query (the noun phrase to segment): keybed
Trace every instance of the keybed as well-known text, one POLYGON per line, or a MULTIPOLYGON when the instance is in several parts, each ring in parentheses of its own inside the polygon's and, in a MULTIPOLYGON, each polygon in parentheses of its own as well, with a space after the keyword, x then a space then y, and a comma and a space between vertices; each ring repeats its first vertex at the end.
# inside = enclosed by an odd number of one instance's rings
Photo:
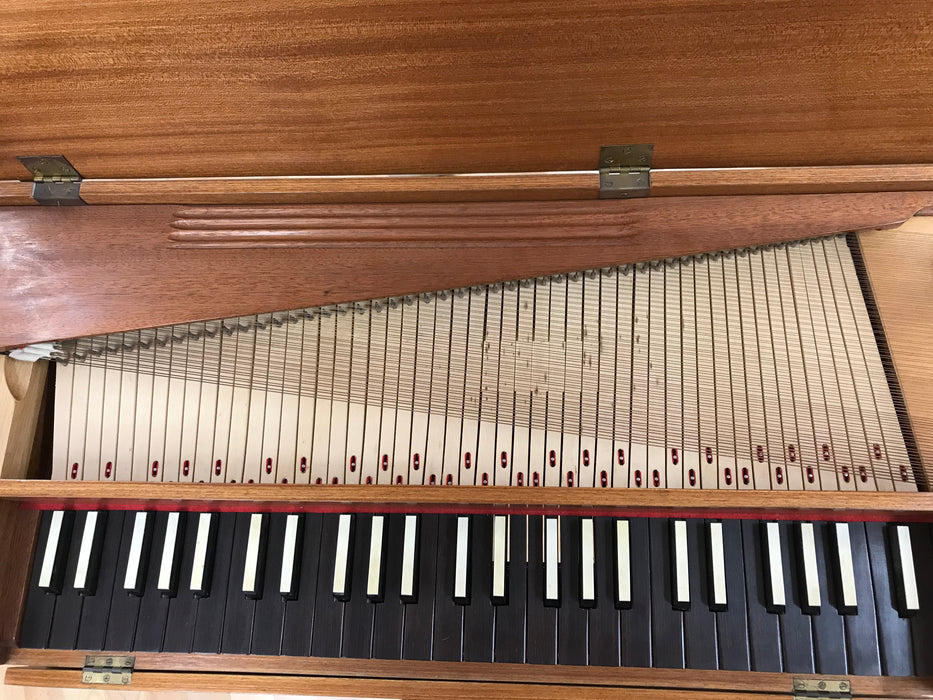
POLYGON ((75 348, 98 348, 86 360, 58 366, 53 454, 55 478, 217 482, 482 484, 656 488, 917 489, 909 456, 852 257, 843 237, 659 262, 353 304, 119 334, 75 341, 75 348))

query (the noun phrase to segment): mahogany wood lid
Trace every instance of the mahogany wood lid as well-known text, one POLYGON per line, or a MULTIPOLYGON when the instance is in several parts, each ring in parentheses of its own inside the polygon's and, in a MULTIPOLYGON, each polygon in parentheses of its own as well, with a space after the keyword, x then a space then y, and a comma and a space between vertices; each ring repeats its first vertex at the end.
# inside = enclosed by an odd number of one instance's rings
POLYGON ((933 162, 933 17, 928 0, 749 1, 745 0, 486 0, 439 2, 423 0, 88 0, 67 6, 55 0, 4 0, 0 12, 0 179, 28 179, 16 156, 64 154, 85 178, 240 176, 253 175, 510 172, 596 169, 601 144, 653 143, 655 168, 906 163, 933 162))

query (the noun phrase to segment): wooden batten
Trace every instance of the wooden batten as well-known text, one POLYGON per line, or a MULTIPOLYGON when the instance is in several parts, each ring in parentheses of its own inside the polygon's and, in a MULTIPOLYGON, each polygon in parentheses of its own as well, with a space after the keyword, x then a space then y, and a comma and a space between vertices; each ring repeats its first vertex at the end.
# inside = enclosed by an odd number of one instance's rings
MULTIPOLYGON (((486 201, 537 201, 599 198, 599 170, 572 172, 491 173, 462 173, 435 175, 294 176, 185 178, 83 179, 80 192, 83 201, 92 205, 129 204, 174 204, 185 205, 240 204, 250 205, 486 201)), ((933 165, 883 165, 875 166, 765 167, 652 170, 650 196, 744 195, 767 194, 818 194, 933 190, 933 165)), ((34 204, 30 182, 0 181, 0 204, 17 205, 34 204)))
MULTIPOLYGON (((301 658, 225 655, 150 654, 137 654, 131 689, 140 691, 170 689, 206 692, 265 692, 271 687, 280 694, 357 695, 362 697, 411 698, 566 698, 569 691, 576 698, 642 698, 722 698, 725 691, 733 698, 789 698, 794 679, 820 679, 825 677, 808 674, 660 669, 548 666, 506 664, 397 661, 301 658), (167 673, 167 669, 186 673, 167 673)), ((81 666, 85 658, 83 652, 44 650, 15 650, 9 661, 16 665, 7 670, 6 682, 17 685, 45 685, 51 687, 71 687, 80 684, 80 671, 71 670, 81 666)), ((855 697, 890 698, 929 698, 933 679, 848 676, 855 697)))
POLYGON ((796 520, 883 521, 933 521, 933 493, 733 490, 557 488, 490 486, 455 486, 334 485, 68 481, 30 480, 0 480, 0 500, 19 501, 24 508, 45 508, 186 510, 360 512, 421 512, 580 513, 641 516, 680 514, 684 517, 775 518, 796 520))

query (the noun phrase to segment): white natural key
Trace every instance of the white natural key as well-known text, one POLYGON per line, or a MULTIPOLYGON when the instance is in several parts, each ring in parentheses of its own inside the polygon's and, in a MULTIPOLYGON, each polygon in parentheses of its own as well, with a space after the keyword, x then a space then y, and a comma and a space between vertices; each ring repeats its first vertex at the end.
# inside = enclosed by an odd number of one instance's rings
POLYGON ((545 605, 556 605, 560 603, 558 574, 559 554, 559 522, 557 517, 546 517, 544 530, 545 540, 544 554, 545 560, 545 605))
POLYGON ((710 558, 711 604, 711 610, 721 611, 727 609, 727 596, 723 534, 723 524, 719 522, 711 522, 709 526, 710 558))
POLYGON ((595 578, 595 556, 594 523, 592 518, 582 518, 581 523, 581 553, 580 557, 581 567, 581 598, 580 603, 582 607, 594 607, 596 603, 595 578))
POLYGON ((687 543, 687 523, 683 520, 674 520, 673 525, 674 567, 674 580, 673 605, 675 609, 686 610, 690 607, 689 561, 687 543))
POLYGON ((164 596, 174 595, 173 584, 177 568, 176 557, 179 520, 179 513, 173 512, 168 514, 157 583, 157 590, 164 596))
POLYGON ((853 558, 851 546, 849 527, 849 523, 836 523, 835 528, 840 587, 840 612, 844 614, 853 614, 857 612, 857 597, 853 558))
POLYGON ((492 597, 493 602, 500 604, 506 602, 506 575, 507 553, 508 523, 506 515, 495 515, 493 519, 493 527, 492 560, 493 564, 492 597))
POLYGON ((415 576, 418 515, 406 515, 403 546, 400 595, 404 602, 414 602, 416 594, 415 587, 415 576))
POLYGON ((902 616, 906 616, 916 612, 920 609, 918 592, 909 526, 903 525, 896 525, 895 530, 897 566, 896 568, 899 573, 898 591, 899 611, 902 616))
POLYGON ((630 607, 632 602, 631 579, 630 550, 629 520, 616 520, 616 605, 623 608, 630 607))
POLYGON ((289 514, 286 519, 283 547, 283 554, 279 589, 282 596, 289 599, 294 598, 297 594, 295 573, 297 569, 296 562, 299 523, 300 517, 296 514, 289 514))
POLYGON ((781 548, 779 524, 775 522, 768 522, 765 526, 765 546, 767 551, 768 595, 768 609, 772 612, 783 612, 786 603, 782 553, 781 548))
POLYGON ((803 591, 803 608, 805 613, 812 614, 819 612, 821 604, 821 594, 818 574, 814 527, 812 523, 800 523, 800 541, 804 580, 803 591))
POLYGON ((53 511, 51 516, 49 532, 46 541, 39 578, 38 587, 43 590, 50 590, 54 587, 53 575, 60 545, 64 515, 64 511, 53 511))
POLYGON ((469 516, 457 516, 457 537, 455 566, 454 599, 456 603, 467 604, 469 595, 468 586, 469 552, 469 516))
POLYGON ((263 514, 251 514, 250 519, 242 585, 242 592, 250 597, 258 595, 260 585, 258 573, 260 564, 260 551, 263 521, 263 514))
POLYGON ((352 514, 340 514, 339 517, 332 591, 333 595, 339 600, 345 600, 349 593, 348 586, 348 578, 350 538, 350 533, 352 522, 352 514))
POLYGON ((192 566, 192 570, 189 589, 197 594, 203 594, 207 593, 206 567, 208 563, 207 559, 210 542, 211 529, 213 514, 209 513, 201 513, 199 517, 192 566))
POLYGON ((145 512, 137 512, 135 515, 130 547, 123 589, 136 595, 142 595, 141 570, 141 563, 149 514, 145 512))
POLYGON ((367 586, 367 598, 371 601, 381 600, 383 594, 382 577, 384 526, 385 515, 372 515, 367 586))
POLYGON ((79 591, 83 591, 87 590, 88 584, 88 578, 90 563, 98 521, 98 511, 89 511, 86 515, 85 524, 80 544, 79 555, 75 573, 74 588, 79 591))

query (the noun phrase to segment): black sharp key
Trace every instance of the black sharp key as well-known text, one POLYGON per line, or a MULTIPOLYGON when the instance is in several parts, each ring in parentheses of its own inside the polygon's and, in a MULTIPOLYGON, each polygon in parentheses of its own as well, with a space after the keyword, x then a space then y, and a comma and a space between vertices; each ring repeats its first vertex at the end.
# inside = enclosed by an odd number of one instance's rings
POLYGON ((815 673, 843 675, 848 672, 847 665, 845 635, 845 624, 837 606, 840 593, 838 583, 830 570, 835 558, 829 555, 830 548, 834 545, 833 531, 834 523, 813 523, 819 585, 822 594, 822 603, 819 613, 810 616, 812 623, 815 673))
POLYGON ((561 562, 559 568, 561 595, 561 604, 558 610, 558 627, 557 631, 558 653, 558 663, 562 665, 586 665, 588 632, 587 627, 587 609, 581 607, 581 517, 560 517, 561 562))
POLYGON ((77 641, 77 648, 87 650, 103 650, 106 639, 107 621, 110 610, 113 591, 119 583, 116 578, 123 524, 123 514, 115 511, 108 516, 102 547, 99 574, 96 595, 85 597, 77 641))
POLYGON ((472 529, 470 541, 471 557, 470 584, 470 604, 465 606, 463 625, 463 661, 493 662, 494 623, 495 611, 492 602, 492 575, 493 515, 473 515, 472 520, 472 529))
POLYGON ((308 656, 311 651, 311 640, 315 622, 314 609, 317 597, 318 576, 321 565, 320 557, 322 544, 321 535, 323 516, 317 513, 307 513, 302 516, 303 522, 303 532, 297 565, 299 570, 297 583, 298 589, 297 597, 286 601, 281 651, 282 655, 293 656, 308 656))
POLYGON ((675 609, 672 594, 672 581, 673 573, 671 548, 672 542, 670 521, 662 518, 649 519, 650 574, 651 578, 651 641, 653 653, 653 666, 661 668, 684 668, 683 613, 675 609))
MULTIPOLYGON (((716 630, 719 652, 719 665, 720 669, 746 671, 751 670, 749 652, 749 623, 747 613, 745 572, 741 521, 726 520, 722 522, 723 553, 725 565, 727 608, 716 612, 716 630)), ((751 605, 757 605, 757 601, 752 601, 751 605)))
MULTIPOLYGON (((179 514, 175 513, 161 512, 149 515, 149 520, 153 521, 151 544, 148 548, 148 566, 140 566, 140 572, 146 571, 145 577, 140 576, 140 584, 144 586, 140 603, 139 616, 141 623, 137 625, 134 649, 138 651, 159 652, 162 648, 168 613, 171 599, 163 595, 159 587, 162 574, 163 556, 166 552, 166 538, 169 534, 167 526, 171 515, 173 521, 180 522, 179 514)), ((170 561, 177 548, 173 545, 180 533, 175 525, 175 541, 170 536, 168 543, 170 561)))
POLYGON ((784 664, 784 671, 792 673, 814 673, 812 628, 810 618, 801 610, 803 572, 800 563, 800 558, 795 552, 793 530, 795 524, 784 522, 779 524, 786 598, 785 609, 779 614, 784 664))
MULTIPOLYGON (((402 514, 391 514, 386 517, 386 534, 383 560, 384 570, 384 593, 382 602, 374 605, 373 641, 372 656, 378 659, 401 659, 401 651, 403 618, 405 606, 401 598, 401 582, 406 516, 402 514)), ((416 520, 418 516, 409 516, 416 520)))
MULTIPOLYGON (((57 600, 49 638, 49 647, 55 649, 75 649, 84 597, 75 586, 80 563, 81 567, 87 566, 87 574, 90 574, 92 541, 100 531, 100 514, 96 511, 86 511, 77 514, 74 525, 73 535, 71 539, 62 590, 57 600), (89 519, 94 525, 91 529, 87 526, 89 519)), ((79 584, 82 588, 90 577, 82 574, 79 584)))
POLYGON ((213 566, 204 566, 211 571, 209 587, 201 589, 202 594, 198 601, 197 616, 192 643, 192 651, 202 653, 218 653, 221 649, 221 640, 224 630, 225 608, 228 602, 227 596, 232 564, 236 561, 242 562, 243 550, 234 551, 234 538, 236 533, 238 514, 234 513, 214 514, 213 521, 217 522, 216 536, 212 538, 214 545, 207 550, 213 554, 207 558, 212 561, 213 566))
POLYGON ((619 612, 615 605, 615 557, 616 551, 614 535, 615 520, 607 517, 595 517, 594 522, 595 585, 596 598, 595 607, 588 610, 588 665, 607 666, 618 666, 620 662, 620 634, 619 612))
POLYGON ((910 525, 911 544, 913 553, 918 591, 919 609, 910 618, 910 622, 915 661, 915 671, 918 676, 926 677, 933 676, 933 530, 933 526, 925 523, 915 523, 910 525))
POLYGON ((716 615, 710 608, 711 594, 709 588, 709 577, 705 571, 710 564, 708 525, 701 520, 686 520, 689 563, 690 608, 683 613, 685 655, 685 667, 692 669, 718 669, 716 615))
POLYGON ((557 663, 557 609, 545 603, 545 574, 543 544, 544 517, 540 516, 529 516, 527 521, 528 537, 527 577, 528 583, 526 606, 526 648, 525 655, 527 663, 552 665, 557 663))
POLYGON ((782 672, 781 642, 778 615, 768 611, 767 578, 765 572, 768 566, 767 556, 762 540, 762 525, 757 521, 741 521, 744 568, 748 615, 748 628, 751 671, 782 672))
POLYGON ((357 514, 352 546, 352 558, 350 588, 350 594, 344 606, 342 645, 341 656, 353 658, 370 658, 372 645, 373 621, 374 605, 367 599, 367 587, 373 516, 369 514, 357 514))
POLYGON ((220 565, 229 572, 224 589, 220 587, 219 576, 217 582, 216 594, 226 601, 221 620, 222 634, 220 638, 220 649, 222 653, 245 654, 249 652, 252 635, 252 626, 255 607, 255 600, 252 594, 254 584, 250 582, 250 594, 245 593, 243 587, 247 561, 247 551, 253 519, 253 515, 249 513, 237 513, 233 515, 234 527, 232 547, 219 550, 216 564, 220 565), (225 564, 229 561, 229 569, 225 564))
POLYGON ((435 584, 438 562, 439 525, 438 520, 440 516, 432 514, 418 515, 418 534, 416 584, 417 602, 406 603, 404 610, 402 653, 403 659, 420 660, 431 660, 434 632, 433 615, 435 599, 435 584))
POLYGON ((874 596, 874 606, 878 624, 878 644, 880 652, 883 675, 902 676, 914 675, 912 659, 913 655, 909 620, 899 615, 895 603, 895 593, 891 585, 892 559, 889 555, 894 551, 888 547, 886 527, 883 523, 869 522, 865 524, 871 571, 871 580, 874 596))
POLYGON ((162 651, 169 652, 187 653, 191 651, 192 638, 197 617, 198 599, 190 588, 200 515, 196 513, 186 513, 180 518, 178 536, 182 541, 179 557, 176 594, 170 598, 167 616, 162 651))
POLYGON ((69 548, 74 512, 57 511, 61 515, 54 515, 54 511, 44 511, 40 517, 36 540, 36 544, 29 586, 19 637, 19 646, 25 648, 47 648, 56 601, 64 575, 65 564, 69 548), (56 521, 54 529, 59 535, 54 540, 54 550, 46 551, 50 546, 50 532, 53 528, 53 520, 56 521), (44 561, 48 562, 43 573, 44 561), (41 580, 44 572, 45 580, 41 580))
POLYGON ((649 543, 649 520, 644 518, 633 518, 628 521, 631 581, 631 607, 620 609, 620 641, 622 666, 637 667, 652 667, 652 599, 655 595, 652 591, 651 564, 651 555, 649 543))
POLYGON ((343 621, 344 603, 334 596, 334 576, 338 545, 339 514, 323 514, 322 521, 318 575, 312 634, 311 655, 317 657, 337 658, 340 654, 343 621))
MULTIPOLYGON (((261 655, 278 655, 281 650, 282 637, 286 600, 282 593, 282 570, 287 518, 286 514, 276 513, 268 516, 269 522, 265 561, 264 583, 261 597, 256 601, 254 622, 250 653, 261 655)), ((293 514, 296 537, 296 552, 299 546, 297 536, 301 528, 301 516, 293 514)), ((294 585, 290 576, 285 588, 294 585)), ((297 586, 292 589, 297 593, 297 586)))
POLYGON ((454 595, 456 571, 458 524, 458 515, 439 515, 438 522, 437 574, 436 576, 434 602, 434 631, 433 660, 461 661, 464 606, 455 602, 454 595))
POLYGON ((504 604, 495 606, 495 636, 494 649, 496 662, 521 663, 525 661, 526 591, 526 534, 527 516, 508 516, 509 557, 506 567, 506 600, 504 604))
POLYGON ((850 533, 859 607, 857 614, 844 617, 846 645, 848 652, 848 666, 850 674, 859 675, 880 675, 881 671, 878 632, 868 546, 864 523, 850 523, 850 533))

